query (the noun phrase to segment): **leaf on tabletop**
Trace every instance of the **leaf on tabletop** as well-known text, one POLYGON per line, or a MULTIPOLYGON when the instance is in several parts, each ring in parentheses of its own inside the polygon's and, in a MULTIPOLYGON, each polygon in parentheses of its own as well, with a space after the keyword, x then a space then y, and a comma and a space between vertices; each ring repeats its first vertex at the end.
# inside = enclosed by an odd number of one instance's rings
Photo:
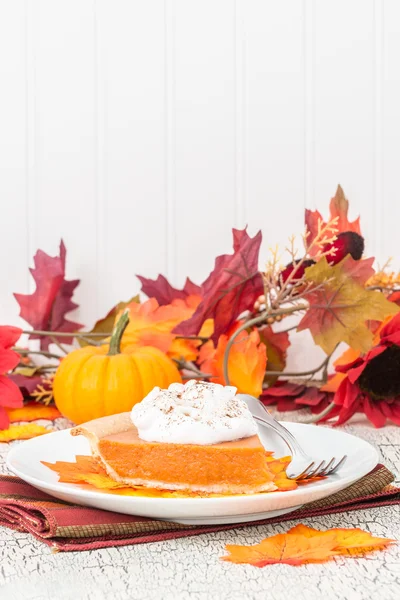
POLYGON ((9 429, 0 430, 0 442, 8 442, 16 440, 24 440, 32 438, 41 435, 49 433, 51 431, 44 427, 33 423, 30 423, 26 425, 10 425, 9 429))
MULTIPOLYGON (((246 331, 242 331, 237 337, 231 348, 228 361, 228 369, 230 384, 237 387, 239 393, 247 393, 257 397, 261 394, 267 359, 266 349, 264 344, 260 342, 260 337, 257 330, 253 330, 250 334, 246 331)), ((214 375, 211 379, 214 383, 226 384, 223 371, 223 362, 228 339, 227 335, 221 335, 215 350, 212 340, 203 345, 200 351, 199 362, 204 373, 214 375)))
POLYGON ((157 279, 154 280, 137 275, 142 284, 141 291, 150 298, 155 298, 160 306, 170 304, 176 299, 180 299, 184 300, 191 295, 201 295, 201 287, 194 283, 187 277, 183 290, 179 290, 173 287, 163 275, 158 275, 157 279))
POLYGON ((285 533, 278 534, 264 539, 258 544, 252 546, 234 545, 227 545, 228 556, 221 557, 224 561, 242 564, 250 564, 257 567, 262 567, 273 564, 284 564, 295 566, 311 563, 321 563, 330 560, 339 555, 350 556, 359 556, 364 554, 368 551, 383 549, 393 542, 393 540, 374 537, 370 534, 359 529, 333 529, 325 531, 320 531, 300 524, 285 533))
MULTIPOLYGON (((105 339, 112 331, 115 320, 117 315, 125 308, 133 303, 140 303, 139 295, 136 295, 126 302, 122 301, 120 302, 111 309, 104 318, 101 319, 96 322, 93 328, 89 333, 104 333, 104 337, 96 336, 96 341, 100 341, 105 339)), ((79 343, 81 347, 89 345, 89 343, 79 338, 79 343)))
MULTIPOLYGON (((63 241, 60 242, 60 256, 52 257, 39 249, 34 257, 34 268, 30 270, 36 284, 36 290, 31 294, 13 294, 20 306, 20 315, 33 329, 40 330, 63 332, 72 332, 78 330, 83 326, 78 323, 67 320, 65 316, 70 311, 75 309, 78 305, 71 300, 75 289, 79 283, 79 280, 66 281, 65 276, 65 266, 66 250, 63 241)), ((31 334, 29 339, 40 339, 40 348, 46 351, 52 342, 51 337, 31 334)), ((67 344, 72 344, 73 337, 65 337, 62 341, 67 344)))
POLYGON ((214 327, 213 340, 216 344, 220 335, 226 333, 239 316, 246 310, 252 310, 255 301, 263 292, 263 281, 258 269, 258 259, 262 236, 260 231, 252 238, 248 235, 246 230, 237 230, 233 229, 234 251, 232 255, 222 255, 216 258, 214 269, 202 286, 202 300, 192 317, 179 324, 173 331, 181 335, 197 335, 205 321, 210 318, 214 318, 214 327))
POLYGON ((28 422, 40 419, 44 419, 53 421, 62 416, 61 414, 55 406, 47 406, 33 402, 29 402, 21 408, 11 409, 6 409, 11 423, 22 421, 26 421, 28 422))
MULTIPOLYGON (((328 222, 337 217, 337 234, 350 231, 361 235, 359 217, 355 221, 351 222, 348 217, 349 203, 344 194, 343 190, 339 184, 335 195, 330 202, 330 213, 328 222)), ((307 247, 309 247, 317 235, 319 221, 326 225, 319 211, 313 211, 306 209, 305 214, 305 224, 309 234, 307 238, 307 247)), ((318 252, 318 248, 316 247, 310 249, 310 255, 313 256, 318 252)))
POLYGON ((306 296, 310 306, 298 326, 298 331, 309 329, 315 341, 327 354, 331 353, 339 342, 345 342, 354 349, 364 352, 368 351, 373 342, 373 335, 367 325, 368 320, 380 320, 399 311, 399 307, 386 299, 383 294, 367 290, 355 279, 351 275, 351 268, 354 261, 349 257, 343 261, 333 266, 329 265, 325 256, 314 265, 308 268, 305 275, 305 280, 320 288, 309 291, 306 296))

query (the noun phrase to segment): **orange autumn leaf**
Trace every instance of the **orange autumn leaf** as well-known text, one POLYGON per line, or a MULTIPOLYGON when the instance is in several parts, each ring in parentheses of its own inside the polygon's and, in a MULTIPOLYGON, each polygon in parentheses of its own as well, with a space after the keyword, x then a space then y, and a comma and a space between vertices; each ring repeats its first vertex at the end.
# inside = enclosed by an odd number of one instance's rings
POLYGON ((336 529, 321 531, 300 524, 290 529, 287 533, 279 534, 266 538, 254 546, 230 545, 225 546, 230 555, 222 557, 224 561, 261 567, 272 564, 286 564, 294 566, 310 563, 321 563, 330 560, 339 555, 352 556, 361 556, 367 551, 382 549, 386 548, 393 540, 374 537, 370 534, 359 529, 336 529))
MULTIPOLYGON (((237 337, 230 351, 228 363, 228 368, 230 384, 237 387, 239 393, 247 393, 257 397, 261 394, 267 361, 266 349, 265 344, 260 343, 260 337, 258 331, 254 330, 249 335, 246 331, 242 331, 237 337)), ((221 335, 216 349, 214 349, 212 340, 203 345, 200 351, 199 362, 204 373, 214 375, 211 379, 214 383, 226 384, 223 371, 223 361, 228 339, 227 335, 221 335)))
MULTIPOLYGON (((344 192, 340 185, 338 185, 335 196, 330 200, 330 213, 328 221, 336 219, 335 228, 338 234, 345 232, 354 232, 361 235, 360 224, 360 217, 351 222, 348 217, 349 203, 345 196, 344 192)), ((305 223, 309 234, 306 242, 308 248, 318 234, 319 224, 327 225, 318 210, 312 211, 307 209, 305 213, 305 223)), ((311 247, 309 252, 311 256, 313 256, 318 253, 318 247, 311 247)))
MULTIPOLYGON (((101 463, 96 459, 90 456, 78 456, 75 457, 75 462, 70 462, 58 461, 54 463, 44 462, 41 463, 59 475, 59 482, 66 483, 85 484, 93 488, 120 494, 125 495, 139 495, 161 497, 183 497, 220 496, 217 494, 200 494, 192 492, 164 490, 159 490, 141 487, 129 487, 124 484, 118 483, 109 477, 101 463)), ((266 451, 266 457, 269 464, 273 482, 276 485, 277 491, 287 491, 297 489, 299 482, 287 478, 285 470, 291 459, 290 457, 283 457, 279 459, 275 459, 270 452, 266 451)))
POLYGON ((11 423, 22 421, 26 421, 28 422, 40 419, 54 420, 57 418, 61 417, 61 414, 55 406, 47 406, 34 402, 29 402, 21 408, 11 409, 6 409, 11 423))
POLYGON ((0 430, 0 442, 8 442, 16 440, 23 440, 30 439, 37 436, 49 433, 50 431, 44 427, 33 423, 25 425, 11 425, 8 429, 4 430, 0 430))
MULTIPOLYGON (((201 340, 187 340, 178 338, 172 331, 178 324, 192 316, 201 300, 200 296, 191 295, 184 299, 174 299, 170 304, 160 306, 154 297, 141 304, 134 302, 127 305, 130 311, 130 320, 122 338, 121 347, 122 351, 127 352, 137 347, 144 346, 153 346, 168 354, 172 358, 182 358, 186 360, 195 360, 198 355, 198 349, 201 344, 201 340)), ((204 323, 200 336, 206 336, 211 335, 213 330, 212 320, 204 323)), ((116 321, 121 314, 116 315, 116 321)))

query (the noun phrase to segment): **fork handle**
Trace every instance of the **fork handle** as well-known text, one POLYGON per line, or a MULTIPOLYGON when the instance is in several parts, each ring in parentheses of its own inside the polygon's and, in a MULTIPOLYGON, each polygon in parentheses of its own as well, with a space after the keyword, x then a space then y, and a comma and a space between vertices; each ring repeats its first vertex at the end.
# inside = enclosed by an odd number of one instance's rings
POLYGON ((260 422, 268 426, 276 432, 281 437, 288 447, 293 458, 296 455, 306 456, 304 452, 291 432, 277 421, 270 413, 264 405, 256 398, 247 394, 238 394, 237 396, 241 397, 247 404, 255 420, 260 422))

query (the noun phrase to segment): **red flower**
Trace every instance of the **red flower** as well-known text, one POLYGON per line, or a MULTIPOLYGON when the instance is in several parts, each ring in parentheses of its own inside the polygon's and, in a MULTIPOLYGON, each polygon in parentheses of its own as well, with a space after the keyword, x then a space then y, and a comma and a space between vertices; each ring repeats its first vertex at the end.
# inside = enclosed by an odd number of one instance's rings
POLYGON ((276 404, 278 411, 282 412, 296 410, 307 407, 310 407, 312 414, 317 414, 324 410, 329 405, 333 397, 333 393, 322 391, 317 386, 308 386, 302 383, 292 383, 286 380, 284 381, 279 381, 274 385, 263 391, 260 400, 267 406, 276 404))
MULTIPOLYGON (((350 363, 336 366, 336 371, 345 375, 334 396, 334 401, 338 408, 333 410, 339 417, 335 424, 339 425, 344 423, 357 412, 364 413, 375 427, 382 427, 388 419, 400 426, 400 312, 381 328, 379 343, 363 356, 358 357, 350 363)), ((330 413, 328 418, 335 415, 330 413)))
POLYGON ((0 326, 0 429, 6 429, 9 424, 9 419, 5 407, 14 408, 18 408, 23 406, 23 398, 20 390, 17 385, 4 374, 16 367, 20 359, 19 354, 10 349, 16 342, 22 333, 20 329, 12 326, 0 326))

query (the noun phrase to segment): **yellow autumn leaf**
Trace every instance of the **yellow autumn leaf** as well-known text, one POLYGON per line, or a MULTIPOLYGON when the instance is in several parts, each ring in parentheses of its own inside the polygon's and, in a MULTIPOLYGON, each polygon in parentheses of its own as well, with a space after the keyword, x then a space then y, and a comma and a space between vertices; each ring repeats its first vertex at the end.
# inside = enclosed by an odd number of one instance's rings
POLYGON ((24 425, 11 425, 8 429, 4 430, 0 430, 0 442, 8 442, 16 440, 24 440, 32 438, 41 435, 49 433, 49 430, 42 426, 32 423, 24 425))
POLYGON ((297 330, 309 329, 315 342, 328 354, 332 352, 338 343, 345 342, 353 349, 365 352, 369 350, 373 344, 373 334, 365 323, 369 320, 383 320, 386 316, 396 314, 400 309, 397 305, 387 300, 382 293, 365 289, 364 285, 353 275, 349 265, 351 260, 345 260, 333 266, 330 265, 324 257, 305 271, 305 280, 318 287, 305 296, 310 305, 297 330))

